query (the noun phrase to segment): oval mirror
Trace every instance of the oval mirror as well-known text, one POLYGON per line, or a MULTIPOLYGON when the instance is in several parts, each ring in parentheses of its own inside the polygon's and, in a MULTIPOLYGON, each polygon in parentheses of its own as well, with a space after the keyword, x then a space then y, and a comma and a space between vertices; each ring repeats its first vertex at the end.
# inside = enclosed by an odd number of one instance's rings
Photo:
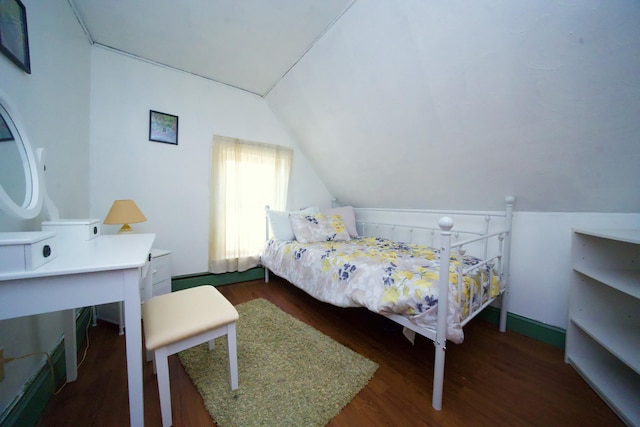
POLYGON ((25 133, 22 129, 16 114, 11 108, 6 96, 0 92, 0 209, 12 215, 22 219, 30 219, 35 217, 41 212, 43 197, 41 190, 41 177, 39 164, 30 145, 25 133))

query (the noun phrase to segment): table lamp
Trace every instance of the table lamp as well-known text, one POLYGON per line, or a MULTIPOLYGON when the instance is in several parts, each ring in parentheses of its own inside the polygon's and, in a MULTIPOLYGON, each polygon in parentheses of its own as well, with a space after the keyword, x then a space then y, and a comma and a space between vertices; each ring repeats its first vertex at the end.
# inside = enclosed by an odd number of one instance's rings
POLYGON ((140 210, 133 200, 115 200, 103 223, 106 224, 123 224, 118 233, 132 232, 133 230, 129 224, 143 222, 147 220, 147 219, 140 210))

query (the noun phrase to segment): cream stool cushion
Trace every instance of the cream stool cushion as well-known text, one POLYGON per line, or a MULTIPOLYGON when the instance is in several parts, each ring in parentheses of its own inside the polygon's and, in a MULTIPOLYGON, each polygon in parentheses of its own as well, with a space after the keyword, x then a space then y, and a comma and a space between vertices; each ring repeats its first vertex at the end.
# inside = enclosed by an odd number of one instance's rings
POLYGON ((236 322, 240 316, 236 310, 217 289, 209 285, 204 285, 154 297, 144 302, 142 309, 145 344, 148 354, 153 354, 154 368, 157 376, 163 427, 172 426, 171 402, 168 363, 168 356, 203 343, 208 342, 210 351, 213 347, 215 338, 226 335, 229 360, 229 369, 231 389, 235 390, 238 386, 238 373, 236 347, 236 322))
POLYGON ((165 294, 151 298, 142 305, 146 348, 152 350, 166 345, 236 321, 239 317, 238 313, 232 304, 213 286, 205 285, 165 294))

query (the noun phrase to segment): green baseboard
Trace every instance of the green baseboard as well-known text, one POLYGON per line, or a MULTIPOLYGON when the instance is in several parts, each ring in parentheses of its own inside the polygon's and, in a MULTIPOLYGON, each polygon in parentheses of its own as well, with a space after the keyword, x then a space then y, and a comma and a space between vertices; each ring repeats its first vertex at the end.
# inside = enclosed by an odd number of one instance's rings
MULTIPOLYGON (((508 313, 507 318, 507 329, 521 334, 561 349, 565 349, 566 330, 546 324, 521 316, 512 313, 508 313)), ((489 306, 478 315, 478 318, 488 321, 492 323, 499 324, 500 310, 495 307, 489 306)))
POLYGON ((217 274, 206 273, 194 275, 172 277, 172 291, 176 291, 202 285, 209 285, 218 286, 264 278, 264 268, 260 267, 256 267, 243 272, 236 272, 217 274))
MULTIPOLYGON (((0 417, 0 427, 23 427, 34 426, 38 423, 40 416, 46 407, 54 392, 53 388, 57 389, 65 382, 66 372, 64 343, 62 340, 52 352, 50 356, 52 362, 54 374, 53 381, 50 367, 48 363, 41 368, 24 387, 24 392, 17 401, 10 405, 0 417)), ((91 308, 83 308, 76 320, 76 339, 78 349, 84 346, 86 336, 85 332, 91 320, 91 308)))

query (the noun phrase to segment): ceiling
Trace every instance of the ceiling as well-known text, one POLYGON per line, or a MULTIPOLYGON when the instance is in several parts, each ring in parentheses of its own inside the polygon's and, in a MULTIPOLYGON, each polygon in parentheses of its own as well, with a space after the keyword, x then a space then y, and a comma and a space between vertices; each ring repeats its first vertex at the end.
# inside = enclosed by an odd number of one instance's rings
POLYGON ((349 9, 355 0, 182 0, 178 2, 174 0, 68 0, 91 43, 99 45, 156 63, 187 72, 259 95, 264 97, 330 27, 349 9))

